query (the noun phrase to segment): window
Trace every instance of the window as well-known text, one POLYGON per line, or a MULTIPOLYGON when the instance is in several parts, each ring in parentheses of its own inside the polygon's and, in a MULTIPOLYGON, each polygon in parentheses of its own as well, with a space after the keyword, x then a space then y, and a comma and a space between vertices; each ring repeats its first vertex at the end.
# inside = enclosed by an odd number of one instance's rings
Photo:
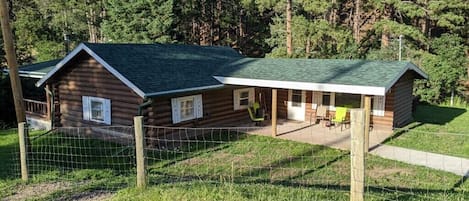
POLYGON ((252 103, 255 101, 254 98, 254 92, 255 94, 254 88, 245 88, 241 89, 237 89, 233 91, 233 97, 234 97, 233 101, 234 105, 233 104, 234 110, 236 110, 247 109, 250 103, 252 103))
POLYGON ((376 116, 384 116, 385 108, 385 96, 373 96, 372 101, 372 106, 371 104, 372 110, 372 114, 376 116))
POLYGON ((111 110, 110 101, 109 99, 94 97, 86 96, 82 96, 83 115, 83 119, 88 121, 92 121, 100 123, 102 123, 110 125, 111 123, 111 110))
POLYGON ((337 93, 335 95, 335 106, 338 107, 356 108, 360 108, 361 104, 361 95, 359 94, 338 93, 337 93))
POLYGON ((292 99, 292 107, 301 107, 302 103, 302 91, 300 90, 292 90, 292 95, 291 93, 292 97, 291 97, 292 99))
POLYGON ((190 96, 175 98, 171 99, 173 124, 203 117, 202 102, 202 95, 193 95, 195 96, 190 96))
POLYGON ((323 92, 322 95, 322 105, 327 105, 327 106, 331 105, 331 101, 330 103, 331 97, 331 93, 323 92))

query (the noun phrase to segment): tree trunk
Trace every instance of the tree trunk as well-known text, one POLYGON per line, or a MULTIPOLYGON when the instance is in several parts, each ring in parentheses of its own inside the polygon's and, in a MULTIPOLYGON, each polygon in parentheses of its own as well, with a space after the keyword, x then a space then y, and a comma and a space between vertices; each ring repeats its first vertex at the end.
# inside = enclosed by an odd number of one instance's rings
MULTIPOLYGON (((385 48, 389 46, 390 36, 390 32, 389 28, 385 25, 384 25, 381 36, 381 48, 385 48)), ((386 4, 383 13, 383 20, 389 20, 391 15, 391 11, 390 11, 388 6, 386 4)))
POLYGON ((311 54, 310 55, 311 51, 310 49, 311 47, 311 41, 310 37, 308 37, 306 43, 305 51, 306 53, 306 58, 310 58, 311 54))
POLYGON ((221 39, 221 13, 223 12, 222 5, 222 0, 217 0, 216 3, 215 17, 213 29, 213 43, 217 45, 220 45, 221 39))
POLYGON ((205 0, 201 2, 201 26, 199 27, 200 31, 200 33, 199 31, 200 37, 199 44, 204 46, 211 45, 212 41, 211 40, 211 27, 209 22, 209 17, 207 9, 208 5, 206 0, 205 0))
POLYGON ((355 0, 355 10, 353 22, 353 34, 355 41, 357 44, 360 43, 360 24, 361 18, 360 16, 361 12, 360 8, 361 6, 361 1, 359 0, 355 0))
POLYGON ((87 14, 87 21, 89 36, 89 42, 96 43, 98 42, 98 27, 96 26, 97 22, 97 18, 96 11, 91 7, 90 7, 87 14))
POLYGON ((332 0, 332 7, 329 19, 329 23, 335 27, 337 23, 337 17, 338 19, 337 12, 338 14, 337 8, 338 4, 337 6, 337 0, 332 0))
POLYGON ((293 52, 292 41, 292 32, 291 28, 292 16, 292 0, 287 0, 286 11, 286 39, 287 55, 290 56, 291 56, 293 52))
POLYGON ((381 48, 385 48, 389 46, 389 43, 390 37, 388 33, 389 32, 386 26, 385 28, 384 26, 383 31, 381 35, 381 48))
POLYGON ((243 17, 244 17, 244 9, 241 8, 238 20, 238 32, 237 47, 240 49, 244 41, 245 33, 243 17))

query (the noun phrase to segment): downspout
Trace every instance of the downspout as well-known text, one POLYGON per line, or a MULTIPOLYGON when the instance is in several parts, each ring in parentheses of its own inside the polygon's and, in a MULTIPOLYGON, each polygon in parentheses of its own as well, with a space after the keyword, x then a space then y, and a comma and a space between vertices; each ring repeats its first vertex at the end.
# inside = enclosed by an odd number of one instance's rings
POLYGON ((153 100, 150 98, 151 99, 145 98, 143 103, 138 106, 138 110, 137 114, 138 116, 142 116, 143 115, 142 112, 143 114, 143 109, 147 107, 153 103, 153 100))
POLYGON ((51 116, 49 116, 51 123, 51 129, 54 128, 54 115, 55 111, 54 98, 54 93, 46 87, 44 88, 46 92, 46 93, 50 95, 51 102, 50 103, 50 110, 51 110, 49 115, 51 116))

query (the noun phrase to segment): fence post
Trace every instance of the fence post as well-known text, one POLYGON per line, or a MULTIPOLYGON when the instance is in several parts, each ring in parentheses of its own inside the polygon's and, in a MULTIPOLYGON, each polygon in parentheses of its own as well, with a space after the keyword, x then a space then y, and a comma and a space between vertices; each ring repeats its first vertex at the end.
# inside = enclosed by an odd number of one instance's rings
POLYGON ((20 159, 21 173, 21 177, 23 181, 28 181, 28 176, 27 157, 27 147, 26 138, 28 130, 27 131, 26 123, 24 122, 20 122, 18 125, 19 142, 20 150, 20 159))
POLYGON ((365 171, 365 146, 364 142, 365 134, 365 113, 364 109, 352 109, 351 112, 351 188, 350 201, 363 201, 364 199, 365 171))
POLYGON ((142 124, 143 118, 143 116, 135 116, 134 119, 135 141, 136 154, 137 176, 137 187, 140 188, 145 188, 146 186, 145 160, 144 149, 145 142, 144 137, 143 122, 142 124))
POLYGON ((369 139, 370 128, 371 110, 371 96, 367 96, 369 95, 365 96, 364 104, 365 112, 365 148, 365 152, 368 153, 369 151, 370 142, 369 139))

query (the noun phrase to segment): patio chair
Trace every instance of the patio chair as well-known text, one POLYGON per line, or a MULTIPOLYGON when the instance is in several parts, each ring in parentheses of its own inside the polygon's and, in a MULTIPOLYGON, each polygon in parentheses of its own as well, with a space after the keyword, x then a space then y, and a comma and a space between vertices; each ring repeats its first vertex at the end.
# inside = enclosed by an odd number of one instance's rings
POLYGON ((250 107, 248 107, 248 111, 251 121, 255 122, 258 127, 262 121, 263 122, 265 119, 264 115, 260 108, 260 104, 256 102, 250 107))
POLYGON ((334 125, 335 126, 337 126, 339 123, 341 126, 341 130, 342 132, 343 126, 346 122, 347 107, 336 107, 336 111, 334 116, 331 121, 334 125))
MULTIPOLYGON (((327 115, 328 110, 328 106, 321 105, 317 107, 316 112, 316 116, 315 121, 316 123, 319 119, 319 121, 324 120, 329 120, 329 117, 327 115)), ((321 122, 317 122, 319 123, 321 122)))

